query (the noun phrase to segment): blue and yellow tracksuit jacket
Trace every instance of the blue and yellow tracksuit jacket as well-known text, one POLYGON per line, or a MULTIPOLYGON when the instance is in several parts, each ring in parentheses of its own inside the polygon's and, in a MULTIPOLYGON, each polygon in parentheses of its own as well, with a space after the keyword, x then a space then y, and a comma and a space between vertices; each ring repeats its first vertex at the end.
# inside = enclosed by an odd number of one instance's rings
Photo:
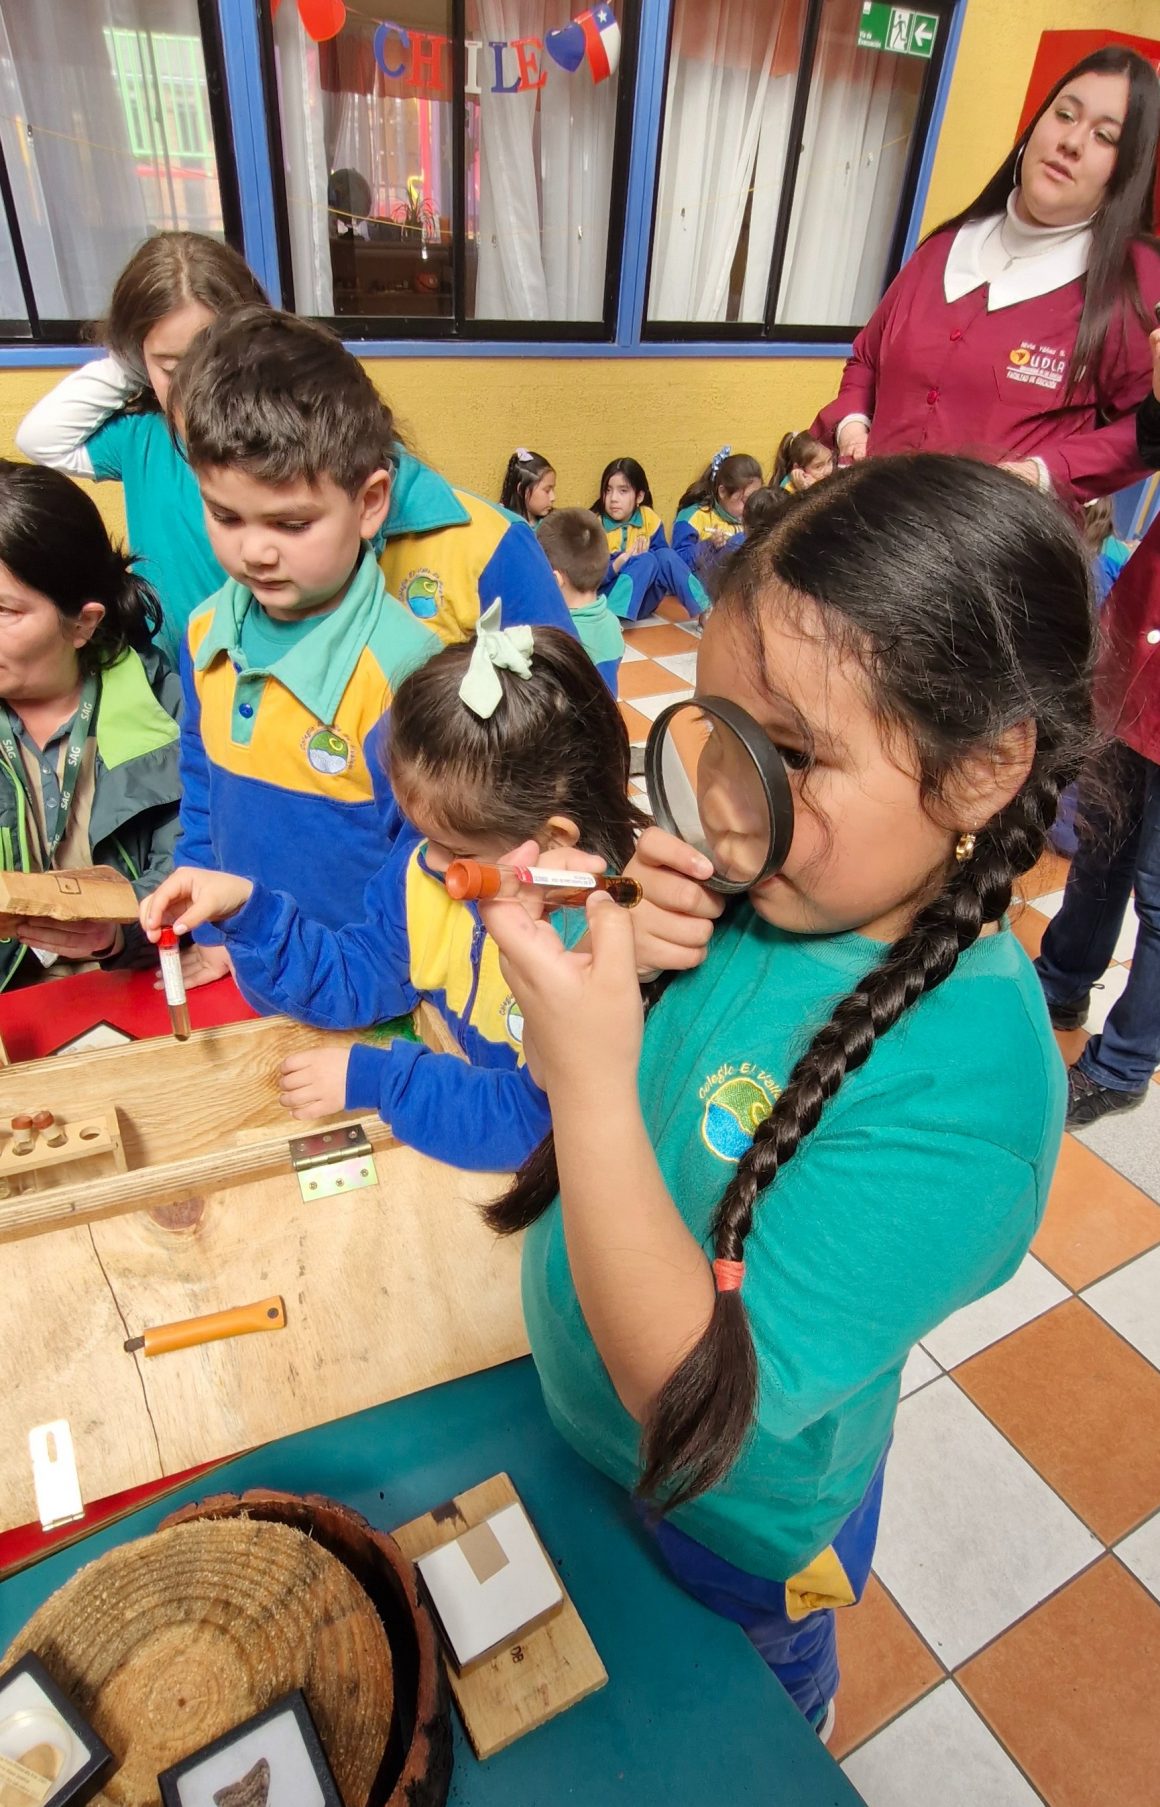
POLYGON ((675 519, 671 547, 691 571, 703 569, 705 559, 711 561, 722 549, 711 543, 710 536, 717 533, 725 534, 730 541, 744 533, 744 523, 715 504, 707 505, 694 505, 680 511, 675 519))
POLYGON ((602 513, 601 518, 609 546, 609 561, 599 594, 605 598, 611 611, 622 619, 633 621, 650 616, 666 596, 675 595, 691 618, 700 615, 708 604, 708 597, 698 578, 694 576, 668 545, 665 528, 660 516, 650 507, 640 507, 627 522, 615 522, 602 513), (617 574, 613 567, 614 560, 626 550, 630 539, 644 532, 648 537, 648 550, 628 560, 617 574))
MULTIPOLYGON (((440 648, 437 639, 389 596, 373 554, 364 551, 351 588, 338 607, 269 669, 249 668, 240 644, 242 620, 254 599, 246 588, 231 580, 191 619, 183 662, 184 713, 181 730, 181 835, 175 857, 181 863, 229 871, 292 894, 306 913, 334 927, 361 916, 363 891, 382 863, 395 825, 385 779, 376 786, 363 745, 401 680, 440 648)), ((197 940, 217 941, 218 929, 197 929, 197 940)))
POLYGON ((244 908, 221 925, 225 944, 234 961, 239 985, 251 1003, 332 1030, 372 1025, 408 1012, 423 998, 439 1008, 468 1061, 399 1039, 383 1047, 358 1044, 350 1052, 345 1103, 348 1110, 375 1108, 401 1140, 429 1155, 462 1168, 503 1171, 517 1167, 549 1131, 548 1101, 522 1065, 522 1018, 500 970, 497 947, 486 935, 475 906, 454 901, 424 863, 425 844, 412 835, 398 843, 366 891, 361 921, 335 931, 308 917, 288 894, 258 885, 244 908))
POLYGON ((397 465, 388 518, 375 543, 387 588, 447 645, 469 640, 481 612, 501 597, 504 627, 520 624, 553 626, 575 634, 550 566, 528 524, 498 506, 450 486, 439 474, 396 446, 397 465))

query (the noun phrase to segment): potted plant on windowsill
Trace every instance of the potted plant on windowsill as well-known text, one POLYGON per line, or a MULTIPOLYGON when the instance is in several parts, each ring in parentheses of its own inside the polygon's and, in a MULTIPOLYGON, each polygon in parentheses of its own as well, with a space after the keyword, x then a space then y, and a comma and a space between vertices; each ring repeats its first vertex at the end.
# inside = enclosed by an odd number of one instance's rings
POLYGON ((430 200, 422 194, 422 188, 417 178, 411 176, 407 183, 408 200, 396 206, 393 211, 395 220, 400 227, 402 243, 416 247, 428 242, 437 242, 440 235, 440 222, 438 213, 430 200))

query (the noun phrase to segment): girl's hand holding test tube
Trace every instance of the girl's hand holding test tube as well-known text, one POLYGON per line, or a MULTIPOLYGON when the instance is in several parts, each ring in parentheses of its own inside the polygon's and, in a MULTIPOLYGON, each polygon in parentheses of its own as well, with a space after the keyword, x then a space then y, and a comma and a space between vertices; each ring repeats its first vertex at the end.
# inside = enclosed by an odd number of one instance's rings
POLYGON ((704 882, 714 875, 711 860, 681 839, 654 826, 645 829, 624 872, 641 886, 642 898, 632 912, 638 974, 652 976, 658 972, 688 970, 699 966, 706 957, 714 923, 724 909, 725 897, 706 888, 704 882))

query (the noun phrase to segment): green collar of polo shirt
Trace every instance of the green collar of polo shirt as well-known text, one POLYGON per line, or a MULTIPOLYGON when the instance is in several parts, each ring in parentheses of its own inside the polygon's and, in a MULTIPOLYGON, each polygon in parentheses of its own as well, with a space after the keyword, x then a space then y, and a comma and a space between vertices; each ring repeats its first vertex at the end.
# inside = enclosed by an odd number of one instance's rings
POLYGON ((468 524, 471 517, 444 478, 396 444, 393 449, 395 465, 388 518, 376 541, 377 547, 394 538, 468 524))
POLYGON ((244 586, 230 579, 219 593, 214 618, 193 659, 196 670, 205 671, 217 656, 226 655, 249 677, 272 676, 321 722, 330 726, 360 657, 370 641, 387 596, 385 582, 372 552, 364 550, 348 593, 336 609, 320 618, 315 628, 263 673, 246 672, 241 650, 241 625, 253 594, 244 586))

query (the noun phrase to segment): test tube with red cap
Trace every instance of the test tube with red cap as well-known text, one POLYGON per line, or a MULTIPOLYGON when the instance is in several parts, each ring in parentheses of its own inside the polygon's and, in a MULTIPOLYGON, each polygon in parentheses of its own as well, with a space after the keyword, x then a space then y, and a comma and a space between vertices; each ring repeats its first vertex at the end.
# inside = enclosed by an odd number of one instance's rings
POLYGON ((189 1039, 191 1032, 191 1021, 181 963, 179 940, 172 927, 166 926, 161 930, 158 944, 162 981, 173 1034, 180 1042, 189 1039))
POLYGON ((589 895, 597 891, 605 891, 622 907, 631 908, 641 900, 641 888, 635 879, 624 875, 599 875, 533 865, 490 864, 466 858, 452 861, 443 877, 449 895, 457 901, 489 900, 495 898, 518 898, 527 887, 544 892, 546 901, 555 907, 584 907, 589 895))

